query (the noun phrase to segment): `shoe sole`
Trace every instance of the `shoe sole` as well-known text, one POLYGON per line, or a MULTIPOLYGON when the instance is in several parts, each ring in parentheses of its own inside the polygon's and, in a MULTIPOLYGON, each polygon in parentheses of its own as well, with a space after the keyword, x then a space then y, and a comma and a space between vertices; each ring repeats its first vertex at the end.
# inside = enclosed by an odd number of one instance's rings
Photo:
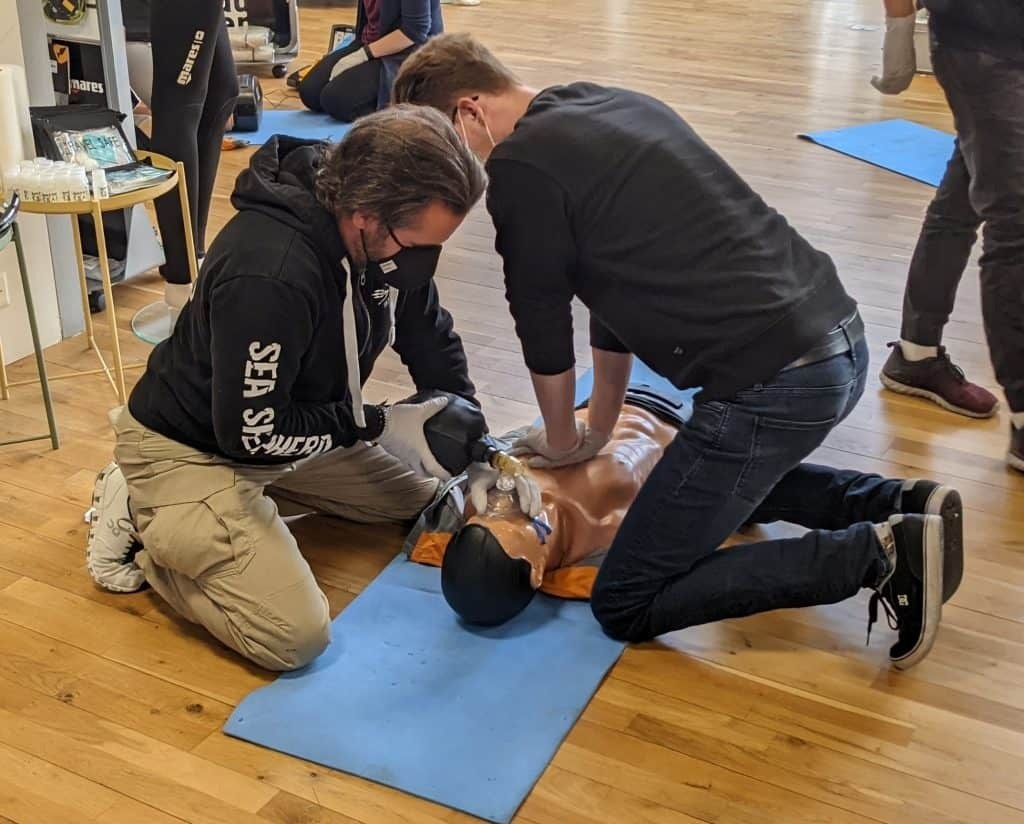
POLYGON ((921 634, 915 647, 899 658, 891 658, 893 668, 900 670, 907 670, 925 659, 933 647, 941 621, 943 584, 942 579, 944 562, 943 557, 944 546, 943 525, 941 518, 933 516, 925 519, 923 547, 924 561, 922 566, 924 578, 923 582, 924 612, 921 634))
POLYGON ((90 522, 94 520, 96 511, 105 492, 106 485, 111 474, 117 467, 116 463, 112 462, 98 473, 94 486, 89 513, 91 513, 90 522))
POLYGON ((962 580, 964 569, 963 516, 962 502, 959 492, 951 487, 939 486, 934 489, 927 499, 924 514, 941 517, 943 524, 943 603, 948 602, 958 590, 962 580))
POLYGON ((978 413, 955 405, 946 400, 940 395, 934 392, 902 383, 893 379, 882 372, 879 377, 884 387, 896 393, 926 399, 947 410, 960 415, 976 419, 987 419, 993 417, 997 412, 999 407, 998 402, 988 413, 978 413))
MULTIPOLYGON (((91 514, 95 512, 105 493, 110 474, 118 468, 116 462, 110 462, 97 476, 93 490, 91 514)), ((92 569, 88 545, 87 544, 86 555, 86 566, 93 581, 104 590, 118 594, 129 594, 148 588, 148 582, 144 581, 139 587, 134 588, 118 587, 102 580, 92 569)), ((91 545, 92 541, 92 535, 95 524, 94 522, 90 524, 88 544, 91 545)), ((89 520, 95 521, 95 513, 89 520)))
POLYGON ((1024 472, 1024 458, 1016 455, 1009 450, 1006 455, 1006 463, 1012 468, 1020 472, 1024 472))

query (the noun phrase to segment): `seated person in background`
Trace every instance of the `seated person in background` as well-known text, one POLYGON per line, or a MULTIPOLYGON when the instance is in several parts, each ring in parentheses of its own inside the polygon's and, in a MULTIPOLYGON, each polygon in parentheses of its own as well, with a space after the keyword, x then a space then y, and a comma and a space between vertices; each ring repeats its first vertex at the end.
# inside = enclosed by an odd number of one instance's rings
POLYGON ((388 104, 394 79, 404 59, 431 37, 444 31, 439 0, 359 0, 354 43, 327 54, 306 73, 298 88, 302 103, 312 111, 328 113, 337 120, 349 122, 384 107, 388 104))
MULTIPOLYGON (((463 510, 463 484, 455 484, 421 516, 405 545, 411 560, 442 567, 442 591, 449 604, 468 624, 497 625, 510 620, 528 605, 537 590, 562 598, 588 599, 602 561, 632 503, 666 449, 690 417, 692 392, 631 382, 621 413, 607 443, 591 461, 559 468, 534 467, 529 471, 541 492, 542 514, 534 520, 524 515, 511 496, 483 486, 473 495, 473 476, 470 472, 470 501, 463 510)), ((833 479, 833 470, 807 463, 800 465, 802 496, 799 512, 770 495, 749 518, 751 525, 785 521, 813 529, 836 530, 864 521, 883 523, 893 514, 922 511, 932 498, 949 497, 949 490, 930 480, 902 481, 850 470, 833 479)), ((503 436, 504 443, 521 439, 523 430, 503 436)), ((853 594, 836 588, 832 603, 853 594)), ((577 419, 586 420, 587 412, 577 409, 577 419)))

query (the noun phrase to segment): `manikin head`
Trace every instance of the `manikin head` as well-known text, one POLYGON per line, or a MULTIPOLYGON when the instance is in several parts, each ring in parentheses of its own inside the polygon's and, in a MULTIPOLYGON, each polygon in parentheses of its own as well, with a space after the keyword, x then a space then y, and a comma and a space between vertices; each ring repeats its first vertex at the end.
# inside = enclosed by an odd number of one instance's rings
POLYGON ((489 493, 487 510, 478 513, 468 504, 466 523, 451 537, 442 560, 442 591, 449 605, 466 623, 490 626, 502 624, 512 619, 528 605, 541 585, 550 562, 561 558, 566 535, 561 529, 566 501, 550 491, 548 484, 556 481, 551 471, 537 470, 533 476, 542 486, 543 509, 540 521, 533 521, 521 512, 514 492, 494 489, 489 493))
POLYGON ((467 623, 485 626, 500 625, 512 619, 530 603, 536 591, 531 581, 531 564, 523 558, 511 558, 491 529, 481 523, 467 523, 455 533, 446 549, 442 565, 442 592, 449 605, 467 623))
MULTIPOLYGON (((317 177, 316 194, 322 205, 335 215, 342 240, 355 264, 362 266, 371 261, 406 259, 421 271, 435 265, 441 244, 446 241, 481 197, 486 187, 486 176, 477 158, 468 150, 447 119, 433 111, 419 107, 396 106, 358 120, 342 140, 328 149, 317 177)), ((410 288, 409 284, 392 283, 400 288, 410 288)))
MULTIPOLYGON (((482 523, 466 523, 452 538, 448 545, 442 567, 442 591, 452 609, 470 624, 495 625, 511 619, 529 603, 534 594, 529 561, 510 557, 487 523, 501 517, 502 523, 492 525, 504 529, 509 518, 512 526, 518 520, 506 505, 503 512, 491 511, 476 516, 482 523)), ((423 390, 402 402, 418 403, 440 396, 448 398, 448 404, 424 424, 424 435, 437 462, 454 476, 463 473, 471 459, 470 448, 487 434, 486 422, 478 406, 462 397, 437 390, 423 390)), ((494 491, 491 502, 512 500, 494 491)), ((509 546, 521 546, 521 540, 513 539, 509 546)))
POLYGON ((431 39, 404 62, 394 86, 393 99, 395 103, 410 103, 437 109, 450 120, 465 143, 480 158, 486 160, 494 147, 512 132, 518 119, 525 113, 537 91, 524 85, 485 47, 469 34, 443 34, 431 39))

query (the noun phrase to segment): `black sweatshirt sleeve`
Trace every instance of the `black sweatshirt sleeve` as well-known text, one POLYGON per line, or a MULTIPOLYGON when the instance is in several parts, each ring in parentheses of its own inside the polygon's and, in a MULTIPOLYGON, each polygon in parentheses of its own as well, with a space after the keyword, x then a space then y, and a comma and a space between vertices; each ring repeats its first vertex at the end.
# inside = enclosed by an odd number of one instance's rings
POLYGON ((400 292, 395 317, 395 337, 394 348, 409 371, 417 390, 435 389, 453 393, 476 403, 475 388, 469 377, 467 361, 461 338, 455 333, 451 314, 441 306, 436 284, 432 281, 423 288, 400 292))
POLYGON ((530 165, 508 160, 493 159, 488 165, 489 183, 487 205, 496 229, 496 249, 503 259, 507 297, 528 368, 536 374, 555 375, 572 368, 575 364, 571 303, 574 293, 572 282, 576 253, 565 193, 553 180, 530 165))
POLYGON ((592 315, 590 316, 590 341, 592 348, 610 352, 625 353, 631 352, 609 329, 592 315))
POLYGON ((292 402, 291 389, 300 371, 302 359, 314 335, 313 314, 308 300, 298 291, 278 281, 259 277, 234 278, 212 289, 210 311, 212 366, 211 386, 213 426, 218 444, 224 455, 245 460, 258 459, 264 462, 287 462, 354 443, 360 437, 348 403, 309 404, 292 402))

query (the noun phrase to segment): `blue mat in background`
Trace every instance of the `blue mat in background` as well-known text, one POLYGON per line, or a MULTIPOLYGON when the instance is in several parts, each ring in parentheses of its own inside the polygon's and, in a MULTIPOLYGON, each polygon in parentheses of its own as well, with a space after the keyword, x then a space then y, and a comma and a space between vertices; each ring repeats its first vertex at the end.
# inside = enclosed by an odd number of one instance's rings
POLYGON ((385 784, 495 822, 510 821, 624 647, 603 635, 586 602, 568 601, 538 595, 524 612, 501 628, 471 628, 461 624, 441 596, 439 569, 410 562, 402 553, 333 621, 333 641, 325 653, 305 670, 281 675, 275 682, 249 695, 232 714, 223 730, 229 735, 385 784))
POLYGON ((351 124, 340 122, 323 113, 316 113, 303 109, 266 109, 263 114, 260 129, 254 132, 228 132, 228 137, 244 141, 254 145, 262 145, 274 134, 282 134, 294 137, 336 141, 340 140, 349 129, 351 124))
MULTIPOLYGON (((679 406, 692 405, 692 399, 699 389, 689 389, 681 390, 677 388, 667 379, 655 372, 637 357, 634 356, 630 375, 629 384, 630 388, 642 388, 652 392, 679 406)), ((593 370, 590 369, 577 379, 576 384, 575 405, 578 407, 590 398, 593 388, 593 370)))
POLYGON ((879 167, 933 186, 938 186, 953 150, 954 140, 952 135, 907 120, 896 119, 832 130, 803 134, 799 137, 879 167))

